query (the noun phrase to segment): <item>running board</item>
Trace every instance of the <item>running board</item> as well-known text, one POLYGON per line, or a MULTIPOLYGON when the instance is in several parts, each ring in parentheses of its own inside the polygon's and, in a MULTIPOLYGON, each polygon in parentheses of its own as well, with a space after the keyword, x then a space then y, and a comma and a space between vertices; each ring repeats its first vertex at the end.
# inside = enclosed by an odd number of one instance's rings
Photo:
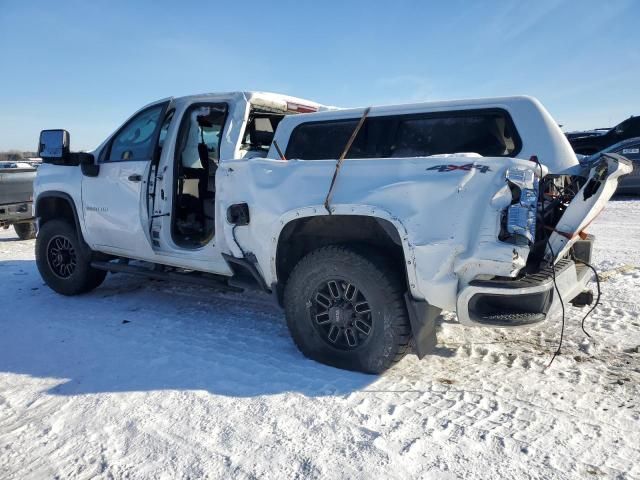
POLYGON ((151 270, 144 267, 125 264, 102 261, 93 261, 90 266, 94 268, 114 273, 125 273, 149 278, 159 280, 173 280, 196 285, 220 289, 233 292, 242 292, 245 288, 240 288, 229 284, 227 277, 198 272, 194 273, 181 273, 173 271, 163 271, 164 266, 155 264, 162 268, 151 270))

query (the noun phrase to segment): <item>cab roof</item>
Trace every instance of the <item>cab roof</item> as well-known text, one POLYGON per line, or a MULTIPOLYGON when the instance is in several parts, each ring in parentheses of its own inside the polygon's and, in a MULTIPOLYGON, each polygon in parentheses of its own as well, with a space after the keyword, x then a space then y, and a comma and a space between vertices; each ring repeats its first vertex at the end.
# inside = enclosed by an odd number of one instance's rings
POLYGON ((293 96, 269 92, 255 91, 232 91, 230 92, 216 92, 188 95, 186 96, 166 98, 152 103, 151 105, 171 99, 176 102, 192 102, 196 100, 235 100, 239 102, 244 101, 248 103, 286 103, 315 108, 315 111, 321 111, 336 108, 334 107, 329 107, 314 101, 293 96))

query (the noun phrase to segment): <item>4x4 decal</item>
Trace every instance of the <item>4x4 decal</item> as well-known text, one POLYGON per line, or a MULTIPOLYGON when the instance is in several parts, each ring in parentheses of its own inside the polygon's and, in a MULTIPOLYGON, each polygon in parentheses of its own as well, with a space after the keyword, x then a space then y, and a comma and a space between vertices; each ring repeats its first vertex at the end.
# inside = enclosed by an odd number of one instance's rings
POLYGON ((483 173, 491 171, 489 166, 469 163, 470 164, 458 165, 451 165, 453 164, 445 165, 439 165, 428 168, 427 170, 436 170, 441 173, 444 172, 449 172, 459 170, 465 171, 469 171, 472 169, 476 169, 483 173))

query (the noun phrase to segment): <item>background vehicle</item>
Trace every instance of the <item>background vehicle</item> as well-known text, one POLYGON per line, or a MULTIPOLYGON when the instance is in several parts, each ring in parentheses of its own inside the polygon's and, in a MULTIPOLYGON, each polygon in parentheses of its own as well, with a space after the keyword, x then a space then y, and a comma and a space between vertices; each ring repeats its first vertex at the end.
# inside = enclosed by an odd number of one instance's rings
POLYGON ((21 240, 35 238, 36 233, 35 222, 32 214, 33 182, 36 176, 36 165, 22 162, 0 162, 0 227, 7 228, 12 225, 21 240))
POLYGON ((636 137, 640 137, 640 117, 636 116, 632 116, 611 129, 599 129, 582 132, 571 132, 566 134, 569 141, 572 147, 576 153, 586 155, 592 155, 622 141, 636 137))
POLYGON ((366 372, 381 372, 403 357, 412 341, 420 358, 435 346, 435 320, 442 309, 457 311, 460 322, 468 325, 519 326, 542 322, 559 308, 559 295, 568 303, 581 293, 590 277, 581 262, 590 262, 590 239, 579 236, 612 195, 619 177, 631 170, 627 160, 610 153, 582 167, 556 123, 536 99, 517 97, 340 110, 331 110, 309 101, 260 92, 204 95, 161 100, 141 109, 92 153, 70 153, 67 131, 42 131, 39 152, 45 161, 36 178, 36 213, 40 228, 36 246, 37 266, 46 283, 59 293, 74 295, 98 287, 108 270, 242 289, 257 288, 273 294, 283 306, 293 339, 305 355, 328 364, 366 372), (301 116, 294 113, 326 110, 301 116))
POLYGON ((603 153, 614 153, 622 155, 631 161, 633 165, 633 171, 619 180, 616 193, 623 194, 629 194, 640 195, 640 137, 636 137, 618 143, 606 148, 599 153, 581 160, 581 162, 589 162, 603 153))

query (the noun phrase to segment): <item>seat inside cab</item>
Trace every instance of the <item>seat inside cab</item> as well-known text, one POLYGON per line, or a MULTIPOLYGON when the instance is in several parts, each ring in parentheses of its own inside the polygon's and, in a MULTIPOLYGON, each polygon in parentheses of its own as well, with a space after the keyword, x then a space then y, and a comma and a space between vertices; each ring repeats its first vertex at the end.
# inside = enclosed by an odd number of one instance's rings
MULTIPOLYGON (((175 190, 172 220, 172 237, 177 246, 184 248, 199 248, 210 242, 215 235, 215 176, 220 156, 220 145, 227 114, 227 104, 193 105, 184 115, 178 135, 175 166, 175 190)), ((240 158, 255 158, 266 157, 278 124, 285 114, 259 110, 254 108, 250 112, 240 147, 240 158)))
POLYGON ((206 245, 214 236, 214 223, 215 173, 218 166, 221 137, 228 109, 225 104, 216 105, 196 106, 191 107, 184 117, 179 131, 176 152, 175 193, 172 220, 172 235, 175 243, 184 248, 196 248, 206 245))
POLYGON ((284 116, 282 113, 273 113, 256 109, 252 109, 250 113, 240 149, 241 158, 262 158, 266 157, 274 137, 275 132, 278 125, 284 116))

